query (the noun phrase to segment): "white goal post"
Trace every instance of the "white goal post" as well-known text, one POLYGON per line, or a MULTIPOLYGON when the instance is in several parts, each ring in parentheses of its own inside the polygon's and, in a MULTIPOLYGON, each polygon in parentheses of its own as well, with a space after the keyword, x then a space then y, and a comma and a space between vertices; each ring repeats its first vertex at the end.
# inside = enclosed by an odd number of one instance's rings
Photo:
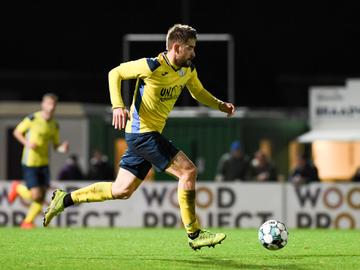
MULTIPOLYGON (((227 85, 228 87, 227 92, 228 102, 235 103, 235 67, 235 51, 234 40, 231 34, 197 34, 197 41, 204 42, 227 42, 227 85)), ((130 61, 130 42, 156 42, 163 41, 165 42, 166 38, 166 34, 126 34, 123 38, 123 61, 130 61)), ((129 87, 128 85, 125 87, 129 87)))

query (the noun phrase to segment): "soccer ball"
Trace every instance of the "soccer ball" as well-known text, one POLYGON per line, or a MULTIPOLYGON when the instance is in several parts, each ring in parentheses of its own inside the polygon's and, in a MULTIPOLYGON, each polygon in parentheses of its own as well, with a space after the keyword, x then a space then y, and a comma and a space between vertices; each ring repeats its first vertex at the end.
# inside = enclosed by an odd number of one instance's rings
POLYGON ((276 220, 268 220, 260 226, 258 233, 258 238, 260 242, 266 249, 273 250, 278 250, 286 246, 288 241, 288 231, 284 223, 281 222, 276 220))

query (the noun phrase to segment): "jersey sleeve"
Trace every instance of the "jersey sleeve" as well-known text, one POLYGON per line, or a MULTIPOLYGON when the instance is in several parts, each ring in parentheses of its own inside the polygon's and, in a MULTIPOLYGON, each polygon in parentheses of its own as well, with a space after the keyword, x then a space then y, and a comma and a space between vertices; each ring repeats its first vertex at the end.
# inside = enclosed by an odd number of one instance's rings
POLYGON ((111 70, 108 77, 109 83, 110 98, 111 100, 112 108, 124 108, 125 106, 121 94, 121 80, 127 80, 146 77, 151 74, 151 71, 146 58, 143 58, 138 60, 126 62, 123 63, 111 70))
POLYGON ((195 67, 192 71, 192 75, 190 79, 187 83, 186 85, 192 96, 194 98, 203 104, 217 110, 219 110, 219 106, 222 102, 222 101, 213 96, 213 95, 204 88, 199 79, 195 67))
POLYGON ((15 129, 20 132, 23 133, 25 133, 28 129, 29 131, 30 125, 31 127, 32 116, 28 116, 26 117, 17 125, 15 129))

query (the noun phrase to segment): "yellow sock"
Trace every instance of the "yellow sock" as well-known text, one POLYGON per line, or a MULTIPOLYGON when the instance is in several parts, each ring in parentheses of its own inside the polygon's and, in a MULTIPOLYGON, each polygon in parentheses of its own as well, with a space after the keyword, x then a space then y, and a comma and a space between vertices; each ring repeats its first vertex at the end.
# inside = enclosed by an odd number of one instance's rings
POLYGON ((188 234, 193 233, 199 230, 200 226, 197 220, 195 212, 195 190, 187 190, 179 189, 178 187, 178 199, 180 208, 181 216, 183 223, 188 234))
POLYGON ((112 184, 112 182, 98 182, 83 188, 79 189, 75 191, 71 192, 71 197, 75 205, 84 202, 97 202, 107 200, 112 200, 113 198, 111 190, 112 184))
POLYGON ((24 185, 20 184, 16 186, 16 191, 18 195, 22 198, 26 200, 31 200, 31 194, 30 190, 24 185))
POLYGON ((29 223, 33 223, 33 222, 38 214, 41 212, 42 208, 42 204, 38 202, 35 201, 31 203, 30 207, 26 216, 24 220, 24 222, 29 223))

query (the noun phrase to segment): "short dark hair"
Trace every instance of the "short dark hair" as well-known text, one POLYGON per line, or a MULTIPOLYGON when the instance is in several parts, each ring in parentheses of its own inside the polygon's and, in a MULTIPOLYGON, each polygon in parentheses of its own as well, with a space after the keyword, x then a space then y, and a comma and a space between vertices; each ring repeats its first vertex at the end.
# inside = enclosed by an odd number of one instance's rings
POLYGON ((197 31, 192 27, 188 25, 178 24, 173 25, 168 31, 166 39, 166 46, 167 50, 169 50, 175 42, 185 43, 190 39, 197 39, 197 31))
POLYGON ((75 162, 79 161, 78 160, 78 158, 77 154, 72 154, 68 157, 75 162))
POLYGON ((54 101, 58 101, 58 96, 56 94, 52 93, 48 92, 50 93, 45 93, 42 98, 43 101, 45 98, 50 98, 54 100, 54 101))

